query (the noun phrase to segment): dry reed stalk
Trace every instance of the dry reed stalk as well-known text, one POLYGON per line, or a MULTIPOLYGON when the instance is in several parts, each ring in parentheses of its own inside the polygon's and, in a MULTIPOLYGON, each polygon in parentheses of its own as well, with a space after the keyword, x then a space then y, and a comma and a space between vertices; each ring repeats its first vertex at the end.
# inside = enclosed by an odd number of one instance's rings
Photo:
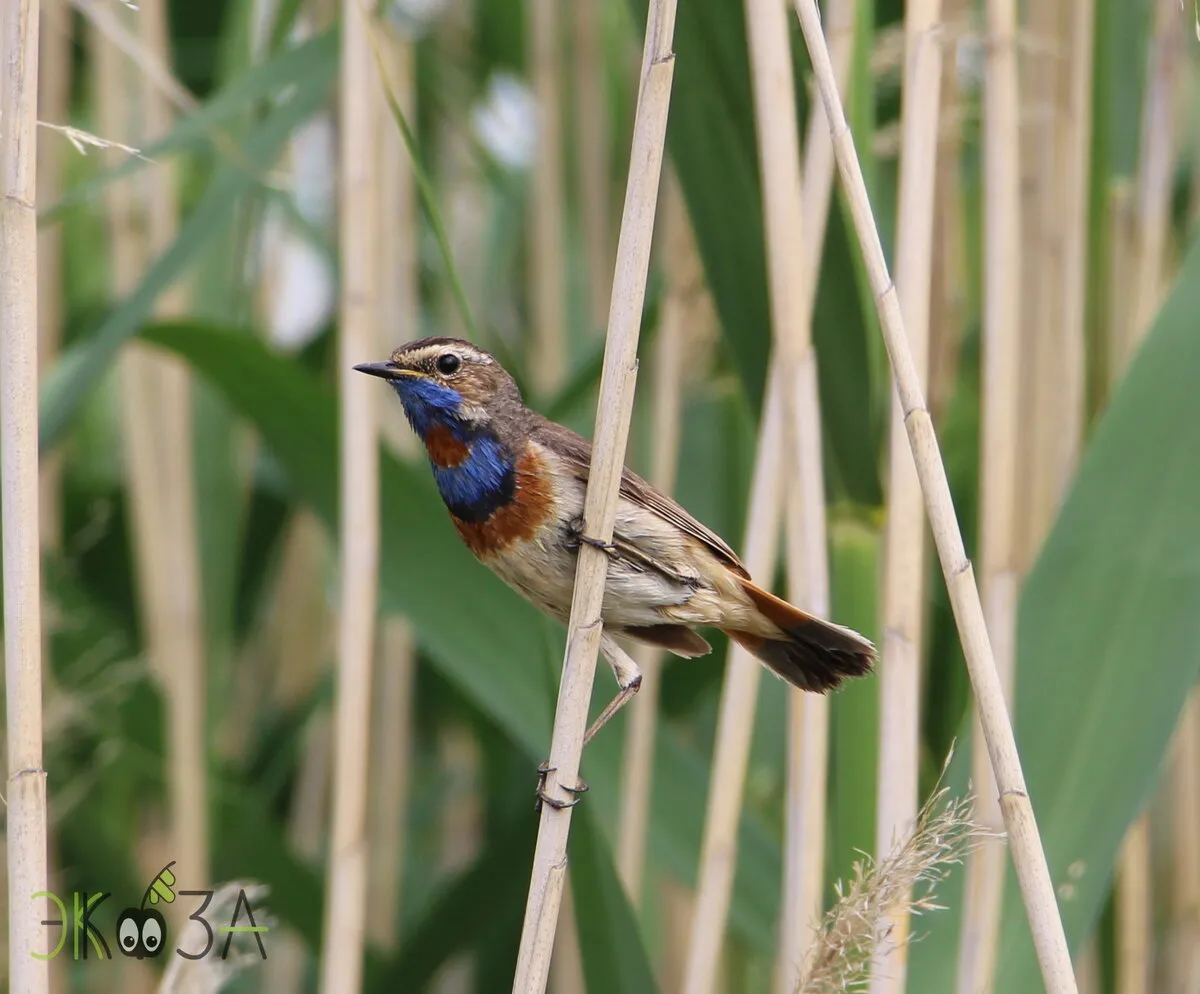
POLYGON ((1200 989, 1200 843, 1195 827, 1200 824, 1200 692, 1193 690, 1178 729, 1172 754, 1171 783, 1171 823, 1172 878, 1166 971, 1166 986, 1169 994, 1191 994, 1200 989))
MULTIPOLYGON (((962 177, 963 125, 961 120, 964 97, 958 82, 959 72, 956 57, 944 57, 942 65, 941 104, 935 186, 939 193, 935 208, 932 268, 927 402, 936 423, 956 386, 967 311, 967 252, 962 177)), ((944 52, 955 53, 965 26, 971 22, 972 4, 967 0, 943 0, 942 33, 944 52)))
POLYGON ((661 935, 659 960, 657 964, 657 980, 661 991, 682 991, 686 968, 690 924, 694 916, 694 902, 692 890, 677 880, 664 876, 660 880, 658 895, 661 905, 661 935))
MULTIPOLYGON (((737 645, 729 646, 715 739, 695 899, 682 994, 711 994, 716 985, 736 861, 738 828, 762 665, 737 645)), ((774 572, 782 507, 783 476, 780 455, 784 441, 784 395, 787 385, 781 365, 772 361, 762 413, 743 544, 742 559, 751 575, 770 576, 774 572)))
POLYGON ((1153 905, 1150 866, 1150 819, 1144 814, 1136 819, 1123 840, 1119 853, 1115 890, 1116 941, 1114 991, 1118 994, 1148 994, 1151 990, 1151 968, 1153 905))
MULTIPOLYGON (((162 684, 167 706, 170 805, 174 830, 172 858, 188 868, 189 878, 204 881, 208 876, 208 833, 205 749, 203 631, 192 470, 187 375, 182 362, 134 341, 122 350, 120 371, 125 463, 141 617, 149 666, 162 684)), ((174 238, 177 221, 171 173, 157 166, 135 187, 131 180, 109 185, 105 197, 112 243, 112 285, 116 297, 132 292, 152 255, 165 250, 174 238)), ((107 36, 93 28, 92 43, 98 116, 103 132, 141 142, 144 135, 160 136, 169 128, 169 115, 141 76, 128 66, 107 36)), ((142 46, 166 61, 166 27, 161 3, 149 3, 139 16, 142 46)), ((178 312, 180 296, 177 288, 165 292, 156 309, 160 315, 178 312)))
POLYGON ((305 734, 303 757, 298 767, 298 776, 291 807, 287 832, 288 841, 295 853, 311 865, 319 865, 323 840, 327 837, 327 826, 331 780, 332 724, 328 712, 319 712, 313 717, 305 734))
MULTIPOLYGON (((387 179, 380 186, 380 211, 384 219, 379 252, 379 271, 384 275, 379 284, 378 349, 388 354, 400 343, 419 337, 420 322, 419 245, 420 225, 412 160, 386 100, 383 88, 379 89, 377 126, 381 175, 387 179)), ((381 85, 389 90, 412 128, 416 129, 416 56, 414 42, 384 22, 375 28, 376 45, 384 77, 381 85)), ((401 458, 410 459, 419 454, 420 446, 405 419, 400 405, 386 404, 379 412, 380 429, 388 446, 401 458)))
MULTIPOLYGON (((835 154, 823 103, 818 99, 812 102, 805 136, 802 181, 804 213, 803 224, 807 242, 815 251, 804 251, 802 277, 809 290, 804 296, 808 316, 806 320, 810 325, 818 275, 832 197, 835 168, 835 154)), ((856 29, 857 3, 853 0, 827 0, 824 17, 825 37, 836 84, 843 93, 849 84, 856 29)), ((792 0, 798 14, 800 0, 792 0)))
MULTIPOLYGON (((920 486, 905 431, 907 411, 894 393, 890 428, 888 506, 884 551, 883 634, 880 670, 880 713, 876 853, 887 853, 911 831, 918 813, 919 712, 925 579, 925 535, 920 486)), ((938 27, 941 0, 912 0, 905 9, 905 68, 902 87, 899 198, 896 232, 896 284, 918 391, 927 380, 933 227, 942 55, 938 27)), ((888 918, 876 955, 870 990, 875 994, 900 994, 906 985, 908 922, 907 900, 901 900, 895 915, 888 918)))
MULTIPOLYGON (((452 257, 456 260, 466 297, 474 313, 482 292, 484 226, 487 210, 487 189, 480 170, 477 154, 464 128, 443 126, 438 129, 436 154, 437 182, 452 257)), ((468 0, 448 0, 435 28, 435 47, 447 64, 468 65, 474 49, 472 8, 468 0)), ((439 295, 437 314, 442 334, 465 338, 471 336, 455 303, 451 279, 441 280, 443 288, 439 295)), ((447 121, 469 117, 469 107, 473 96, 468 87, 454 77, 445 80, 442 97, 447 121)))
MULTIPOLYGON (((478 740, 469 727, 459 723, 447 723, 438 730, 438 757, 441 770, 440 779, 443 788, 441 810, 442 829, 440 850, 438 855, 439 869, 447 878, 465 869, 477 855, 481 844, 483 820, 481 780, 482 758, 478 740)), ((468 994, 475 989, 475 965, 470 955, 462 952, 443 965, 431 987, 435 994, 468 994)))
MULTIPOLYGON (((799 280, 797 295, 791 299, 796 311, 785 318, 792 326, 779 330, 796 338, 796 391, 791 447, 798 484, 788 489, 786 501, 790 600, 822 618, 831 616, 817 359, 812 340, 812 315, 834 180, 834 152, 822 104, 818 100, 811 111, 804 148, 800 230, 804 232, 797 271, 787 277, 799 280)), ((792 690, 788 694, 789 749, 783 919, 776 981, 781 994, 794 992, 814 936, 812 925, 821 918, 824 874, 830 700, 826 697, 792 690)), ((856 4, 851 0, 831 0, 826 7, 826 34, 838 87, 847 87, 854 42, 856 4)), ((786 11, 779 27, 781 38, 788 35, 786 11)))
MULTIPOLYGON (((795 992, 803 962, 814 938, 813 925, 820 917, 823 906, 830 705, 828 697, 788 690, 788 755, 783 918, 777 968, 777 988, 780 994, 795 992)), ((823 500, 816 512, 812 508, 812 493, 799 498, 793 488, 788 495, 789 564, 801 563, 799 569, 789 566, 789 599, 820 617, 829 617, 829 583, 824 529, 816 533, 814 519, 819 513, 822 526, 825 520, 823 500), (819 540, 819 548, 809 542, 819 540)), ((799 445, 802 450, 816 445, 819 454, 819 421, 804 425, 799 445)), ((816 391, 816 365, 811 363, 801 375, 811 377, 811 385, 800 389, 816 391)), ((815 489, 803 479, 805 491, 815 489)))
MULTIPOLYGON (((784 462, 794 483, 787 490, 789 594, 793 602, 823 618, 829 615, 828 573, 816 358, 811 339, 811 311, 816 282, 809 277, 821 253, 812 240, 803 239, 805 207, 802 196, 800 152, 787 10, 784 0, 754 0, 745 5, 759 151, 775 358, 783 378, 784 462)), ((823 871, 828 718, 828 700, 793 690, 788 692, 788 745, 784 883, 777 974, 778 989, 784 994, 795 990, 810 938, 809 924, 820 916, 823 871)), ((753 707, 745 715, 753 721, 753 707)))
POLYGON ((378 680, 373 699, 372 774, 368 833, 371 869, 368 884, 367 938, 374 947, 385 951, 394 949, 400 933, 402 871, 406 840, 406 814, 409 792, 412 757, 413 700, 415 691, 416 647, 410 624, 403 618, 393 616, 381 619, 378 680))
MULTIPOLYGON (((166 614, 162 600, 166 587, 161 558, 152 555, 149 542, 139 539, 140 532, 160 531, 148 524, 140 530, 136 523, 160 512, 160 505, 154 501, 143 507, 148 487, 137 485, 153 465, 154 447, 151 419, 137 417, 137 412, 153 401, 146 393, 147 378, 140 372, 146 360, 145 349, 135 342, 121 352, 119 371, 124 422, 122 437, 126 479, 130 495, 130 523, 138 584, 139 606, 148 647, 151 640, 150 621, 166 614)), ((109 284, 114 299, 133 292, 147 257, 131 181, 123 180, 108 184, 104 192, 104 210, 109 242, 109 284)), ((103 32, 92 26, 88 37, 95 107, 99 130, 110 136, 134 137, 127 110, 135 105, 130 80, 119 51, 103 32)), ((157 655, 150 651, 148 663, 157 676, 157 655)))
POLYGON ((1165 277, 1166 249, 1170 223, 1171 199, 1177 124, 1176 105, 1182 58, 1181 42, 1187 36, 1177 0, 1156 0, 1154 35, 1142 112, 1141 142, 1139 151, 1137 209, 1137 256, 1135 263, 1130 333, 1138 343, 1148 330, 1161 301, 1165 277))
POLYGON ((1105 276, 1109 290, 1106 301, 1104 334, 1106 349, 1106 370, 1110 387, 1124 365, 1126 355, 1130 350, 1128 333, 1131 310, 1126 274, 1133 271, 1137 252, 1135 216, 1132 185, 1125 181, 1115 181, 1107 192, 1106 205, 1107 221, 1110 234, 1105 276))
POLYGON ((332 559, 331 542, 320 520, 309 509, 300 509, 292 516, 281 542, 281 550, 271 606, 264 624, 266 651, 272 661, 273 679, 270 695, 283 708, 297 707, 310 695, 333 651, 332 616, 325 590, 325 580, 332 559))
MULTIPOLYGON (((1156 0, 1154 30, 1143 108, 1136 207, 1132 297, 1123 338, 1126 346, 1111 368, 1115 384, 1148 331, 1161 301, 1166 281, 1166 249, 1170 222, 1171 178, 1176 140, 1175 104, 1181 56, 1179 43, 1183 35, 1177 5, 1169 0, 1156 0)), ((1151 989, 1153 917, 1149 812, 1142 812, 1129 830, 1118 854, 1116 893, 1117 994, 1145 994, 1151 989)))
MULTIPOLYGON (((534 165, 529 196, 530 228, 527 275, 531 305, 530 370, 534 388, 544 396, 560 387, 567 368, 567 337, 565 303, 565 265, 562 110, 560 96, 563 81, 560 14, 567 6, 558 0, 528 0, 528 18, 530 30, 529 56, 536 107, 537 126, 534 165)), ((566 896, 552 955, 553 987, 557 994, 582 994, 584 989, 581 956, 568 879, 564 885, 566 896)))
MULTIPOLYGON (((674 489, 682 422, 682 383, 689 305, 687 295, 701 265, 689 225, 686 206, 676 175, 669 169, 664 184, 662 214, 662 260, 665 288, 652 371, 652 422, 649 482, 666 494, 674 489)), ((651 646, 637 646, 633 656, 643 672, 642 687, 630 705, 622 769, 616 857, 618 872, 633 908, 640 908, 654 762, 654 746, 663 653, 651 646)))
MULTIPOLYGON (((325 592, 324 578, 331 558, 330 541, 322 524, 309 510, 297 511, 284 538, 272 605, 266 624, 267 653, 275 671, 271 697, 286 709, 308 698, 332 655, 332 618, 325 592)), ((328 708, 316 711, 305 729, 286 832, 289 848, 309 866, 319 867, 322 841, 327 835, 327 824, 332 722, 328 708)), ((295 994, 303 988, 310 951, 296 933, 281 931, 279 949, 272 952, 265 968, 264 994, 295 994)))
POLYGON ((341 290, 338 365, 341 405, 340 582, 336 711, 334 740, 333 805, 321 965, 321 990, 327 994, 358 991, 361 982, 366 905, 367 868, 366 821, 370 738, 371 690, 378 591, 379 498, 378 428, 374 393, 355 380, 353 365, 377 350, 379 219, 380 179, 375 144, 377 124, 376 99, 381 84, 370 39, 369 13, 360 0, 342 0, 339 135, 341 290))
MULTIPOLYGON (((583 516, 590 536, 610 542, 617 506, 619 481, 632 411, 637 348, 660 178, 674 64, 672 48, 676 0, 651 0, 647 16, 644 53, 612 293, 589 479, 583 516)), ((601 633, 600 612, 607 566, 607 554, 585 543, 580 549, 562 678, 556 710, 549 766, 556 770, 546 785, 560 800, 569 800, 559 784, 576 784, 601 633)), ((560 900, 566 877, 566 846, 572 810, 543 805, 513 989, 520 994, 541 994, 545 989, 560 900)))
POLYGON ((1047 994, 1074 994, 1076 989, 1064 932, 1006 708, 1002 686, 994 662, 971 565, 967 559, 935 433, 922 396, 919 371, 910 352, 897 294, 889 276, 861 171, 820 28, 820 19, 814 0, 799 2, 801 24, 832 129, 839 168, 877 302, 882 328, 935 541, 950 596, 1001 799, 1001 808, 1047 994))
MULTIPOLYGON (((413 695, 416 671, 415 644, 409 623, 403 617, 389 616, 381 620, 378 683, 374 696, 371 809, 369 827, 371 868, 368 889, 368 937, 372 945, 384 950, 393 949, 399 934, 401 881, 412 746, 413 695)), ((419 229, 412 164, 381 87, 376 92, 377 133, 380 174, 387 179, 380 186, 382 224, 379 254, 380 279, 377 353, 388 354, 399 342, 415 337, 420 324, 418 248, 419 229)), ((409 122, 415 122, 415 54, 412 41, 387 28, 376 32, 385 85, 390 91, 409 122)), ((398 405, 387 404, 380 410, 382 434, 400 456, 412 459, 417 445, 398 405)))
POLYGON ((561 108, 559 96, 562 77, 559 14, 562 0, 529 0, 530 58, 537 117, 536 157, 530 188, 530 236, 527 273, 529 281, 531 308, 530 370, 534 386, 544 394, 559 386, 567 367, 564 286, 565 288, 561 108))
MULTIPOLYGON (((150 521, 163 526, 163 532, 148 539, 164 561, 162 576, 166 577, 165 605, 169 611, 156 624, 162 671, 166 674, 170 729, 171 801, 175 855, 199 887, 209 882, 209 851, 206 758, 206 684, 202 589, 192 452, 191 379, 186 362, 172 355, 148 355, 142 374, 148 378, 147 392, 156 396, 152 407, 137 414, 157 424, 153 491, 144 500, 159 502, 163 510, 150 521)), ((147 194, 148 248, 151 257, 161 255, 175 240, 178 228, 178 209, 173 168, 166 163, 149 170, 141 184, 147 194)), ((165 0, 140 0, 138 19, 142 45, 164 65, 171 65, 165 0)), ((172 124, 171 106, 159 90, 142 81, 145 133, 153 141, 167 134, 172 124)), ((177 317, 182 311, 182 288, 179 284, 163 293, 155 310, 157 317, 177 317)))
POLYGON ((1061 234, 1062 240, 1060 328, 1064 374, 1059 388, 1063 415, 1059 422, 1058 488, 1061 499, 1077 467, 1083 443, 1086 414, 1087 370, 1086 314, 1089 240, 1088 235, 1088 212, 1092 118, 1095 0, 1062 0, 1059 30, 1066 57, 1060 64, 1060 91, 1063 95, 1063 118, 1058 131, 1061 149, 1058 191, 1061 207, 1061 234))
POLYGON ((1080 994, 1101 994, 1105 990, 1102 964, 1100 956, 1100 950, 1096 936, 1092 934, 1077 957, 1075 968, 1080 994))
MULTIPOLYGON (((315 867, 319 865, 321 840, 325 831, 325 815, 328 810, 327 804, 331 722, 328 710, 315 713, 309 726, 297 767, 297 779, 287 833, 291 850, 309 865, 315 867)), ((298 994, 309 989, 306 984, 310 954, 307 943, 291 929, 280 929, 277 935, 272 932, 272 946, 269 959, 263 966, 262 994, 298 994)))
POLYGON ((1094 8, 1093 0, 1064 0, 1029 7, 1028 42, 1020 42, 1024 64, 1021 113, 1023 345, 1022 454, 1019 476, 1023 477, 1019 565, 1023 570, 1032 564, 1055 518, 1078 461, 1083 438, 1087 368, 1085 338, 1088 168, 1091 128, 1091 91, 1094 8))
POLYGON ((556 994, 586 994, 587 989, 572 885, 569 879, 564 886, 559 923, 552 956, 549 989, 556 994))
MULTIPOLYGON (((983 123, 984 164, 983 173, 984 226, 982 424, 980 483, 980 542, 981 588, 988 633, 992 639, 999 682, 1011 707, 1015 675, 1016 610, 1020 576, 1016 526, 1020 415, 1019 397, 1021 272, 1019 114, 1016 38, 1017 0, 988 0, 986 29, 987 37, 983 123)), ((968 863, 956 987, 959 994, 990 990, 995 972, 1006 864, 1002 838, 993 838, 979 846, 968 863)), ((978 792, 976 817, 994 833, 1002 832, 1003 822, 989 756, 977 746, 972 754, 972 778, 978 792)), ((982 731, 976 716, 973 743, 982 743, 982 731)))
MULTIPOLYGON (((39 121, 64 124, 68 121, 71 82, 73 77, 71 12, 66 0, 42 0, 39 16, 38 117, 39 121)), ((62 223, 40 225, 37 236, 37 274, 38 365, 40 376, 52 367, 60 350, 63 316, 63 282, 62 223)), ((43 552, 61 552, 62 544, 61 481, 63 452, 56 450, 41 456, 39 524, 43 552)), ((39 142, 37 150, 37 197, 42 204, 55 204, 61 194, 64 145, 61 141, 39 142)), ((50 652, 54 623, 52 609, 42 632, 42 656, 45 675, 44 698, 49 712, 57 695, 50 652)), ((50 891, 62 894, 65 889, 59 857, 58 842, 51 817, 47 842, 50 891)), ((69 971, 65 958, 57 957, 50 962, 49 987, 54 990, 67 989, 69 971)), ((1 973, 8 964, 0 964, 1 973)))
MULTIPOLYGON (((764 180, 765 217, 782 211, 781 224, 769 228, 772 300, 781 347, 776 352, 762 420, 743 559, 752 573, 767 575, 773 570, 774 540, 781 513, 780 446, 787 446, 803 464, 804 502, 823 514, 824 500, 817 436, 817 470, 812 470, 812 430, 819 430, 815 359, 809 338, 813 293, 821 253, 788 245, 789 232, 804 224, 814 246, 822 243, 832 189, 833 154, 827 138, 812 140, 824 117, 814 112, 804 165, 804 195, 801 199, 797 133, 779 135, 776 124, 758 129, 780 143, 782 154, 763 148, 764 177, 770 161, 771 180, 764 180), (801 265, 792 273, 783 263, 790 256, 801 265), (803 403, 799 416, 786 409, 803 403), (803 398, 792 397, 791 383, 803 398)), ((712 991, 718 969, 735 862, 737 825, 761 673, 754 661, 735 647, 730 653, 722 695, 693 920, 683 990, 689 994, 712 991)), ((786 916, 783 947, 804 945, 809 906, 819 905, 821 870, 812 871, 824 849, 818 817, 824 803, 804 804, 800 830, 794 833, 792 881, 792 914, 786 916)), ((785 47, 786 78, 776 48, 773 67, 768 38, 767 67, 762 66, 762 43, 772 31, 786 38, 787 22, 773 26, 768 9, 747 7, 748 27, 756 73, 756 101, 759 118, 795 121, 795 108, 775 109, 783 79, 791 87, 791 63, 785 47)), ((803 703, 802 759, 789 779, 789 793, 793 800, 802 781, 804 793, 824 796, 823 705, 803 703)), ((831 33, 839 47, 840 67, 847 72, 854 34, 846 5, 840 3, 831 14, 831 33)), ((781 977, 794 973, 792 958, 781 952, 781 977)), ((817 543, 824 553, 824 526, 820 522, 817 543)))
MULTIPOLYGON (((40 120, 53 123, 67 123, 72 74, 72 22, 68 0, 42 0, 40 15, 40 58, 38 99, 40 120)), ((60 349, 63 315, 62 223, 43 224, 38 233, 38 288, 39 368, 43 373, 52 366, 60 349)), ((43 548, 56 551, 61 548, 61 485, 62 453, 56 450, 42 459, 40 524, 43 548)), ((40 201, 45 204, 55 203, 60 197, 63 147, 61 142, 41 142, 38 148, 37 186, 40 201)))
POLYGON ((1020 45, 1021 208, 1022 258, 1022 399, 1021 494, 1023 505, 1017 521, 1021 531, 1021 566, 1031 565, 1051 527, 1061 495, 1058 472, 1060 420, 1066 416, 1062 406, 1066 375, 1061 318, 1062 260, 1062 199, 1058 190, 1059 132, 1064 125, 1058 94, 1058 65, 1067 61, 1060 48, 1058 3, 1047 2, 1027 6, 1025 36, 1030 42, 1020 45))
POLYGON ((574 0, 574 85, 578 176, 582 225, 588 275, 589 316, 594 329, 602 328, 606 314, 612 258, 610 230, 608 178, 609 130, 608 108, 605 92, 604 40, 600 16, 602 5, 600 0, 574 0))
POLYGON ((30 896, 45 891, 47 884, 46 772, 43 768, 40 562, 38 448, 38 274, 36 204, 37 143, 36 138, 39 10, 37 0, 9 0, 0 9, 0 169, 3 179, 0 207, 0 500, 2 504, 4 644, 8 782, 6 792, 9 990, 40 994, 49 990, 49 963, 32 954, 48 952, 45 899, 30 896))

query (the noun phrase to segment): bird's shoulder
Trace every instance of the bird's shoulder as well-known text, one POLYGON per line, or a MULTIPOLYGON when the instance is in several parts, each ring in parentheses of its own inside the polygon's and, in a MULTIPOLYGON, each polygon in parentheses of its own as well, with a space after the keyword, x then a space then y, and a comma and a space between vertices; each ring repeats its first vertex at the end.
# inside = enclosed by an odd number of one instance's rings
MULTIPOLYGON (((735 552, 719 535, 699 521, 677 502, 629 469, 623 468, 619 494, 625 499, 655 514, 703 544, 727 566, 748 579, 749 575, 735 552)), ((547 452, 557 464, 556 471, 571 475, 587 484, 592 452, 592 443, 566 427, 539 416, 533 416, 528 427, 528 441, 547 452)))

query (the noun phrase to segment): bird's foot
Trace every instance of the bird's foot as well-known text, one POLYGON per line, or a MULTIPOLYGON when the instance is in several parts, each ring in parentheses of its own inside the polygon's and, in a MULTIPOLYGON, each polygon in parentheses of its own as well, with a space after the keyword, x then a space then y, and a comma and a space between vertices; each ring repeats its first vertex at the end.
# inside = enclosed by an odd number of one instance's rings
POLYGON ((602 540, 584 534, 584 522, 582 516, 572 520, 567 527, 571 545, 576 548, 580 544, 585 544, 611 555, 615 555, 617 551, 616 544, 603 542, 602 540))
POLYGON ((538 783, 536 791, 536 799, 535 812, 540 814, 543 802, 556 810, 560 810, 575 806, 581 799, 578 795, 586 792, 590 787, 581 778, 575 786, 559 785, 562 790, 574 796, 567 802, 551 796, 546 790, 549 774, 556 772, 556 768, 549 765, 548 760, 538 765, 538 783))

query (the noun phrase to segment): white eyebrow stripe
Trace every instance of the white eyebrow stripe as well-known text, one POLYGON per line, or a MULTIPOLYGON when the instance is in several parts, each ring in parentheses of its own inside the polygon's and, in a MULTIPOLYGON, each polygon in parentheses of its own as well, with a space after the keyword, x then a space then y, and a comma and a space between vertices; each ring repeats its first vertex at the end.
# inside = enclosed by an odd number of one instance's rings
POLYGON ((494 359, 488 354, 470 347, 447 345, 432 345, 403 354, 405 361, 416 365, 449 351, 457 355, 464 361, 469 360, 487 364, 494 364, 494 359))

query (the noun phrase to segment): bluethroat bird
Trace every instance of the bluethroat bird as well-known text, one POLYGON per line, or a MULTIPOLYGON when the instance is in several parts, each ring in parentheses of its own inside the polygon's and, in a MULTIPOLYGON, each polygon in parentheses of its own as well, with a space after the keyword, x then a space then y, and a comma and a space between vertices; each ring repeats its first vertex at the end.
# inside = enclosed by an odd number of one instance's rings
MULTIPOLYGON (((399 396, 409 423, 426 447, 437 487, 460 537, 479 560, 542 611, 566 624, 571 607, 579 543, 601 546, 610 557, 602 606, 602 651, 612 666, 621 692, 590 727, 586 742, 640 686, 641 671, 610 636, 621 635, 689 658, 708 654, 712 647, 694 628, 716 627, 790 684, 805 691, 826 692, 848 677, 867 674, 875 661, 873 643, 851 630, 811 616, 756 585, 730 546, 676 502, 627 469, 623 471, 613 539, 607 545, 587 535, 582 518, 592 445, 581 436, 525 407, 516 383, 492 355, 463 340, 433 336, 399 347, 387 361, 359 364, 354 369, 387 380, 399 396)), ((559 807, 540 788, 538 797, 559 807)))

